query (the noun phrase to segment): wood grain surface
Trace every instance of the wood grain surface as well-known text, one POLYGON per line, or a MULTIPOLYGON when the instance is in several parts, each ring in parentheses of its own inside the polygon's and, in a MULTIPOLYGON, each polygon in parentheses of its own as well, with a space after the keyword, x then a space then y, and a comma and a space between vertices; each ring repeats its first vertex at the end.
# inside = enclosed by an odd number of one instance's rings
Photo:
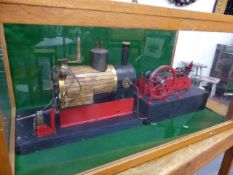
POLYGON ((6 146, 5 135, 5 134, 2 121, 2 116, 0 116, 0 175, 12 175, 11 172, 11 168, 8 154, 8 150, 6 146))
POLYGON ((219 175, 230 175, 231 168, 233 168, 233 146, 225 152, 223 160, 219 171, 219 175))
POLYGON ((5 23, 39 24, 58 25, 67 25, 90 26, 125 28, 159 29, 168 30, 189 30, 208 31, 229 32, 233 31, 233 16, 226 16, 219 14, 214 14, 202 13, 156 7, 118 2, 105 1, 101 0, 97 3, 93 0, 68 1, 56 0, 51 1, 39 0, 32 1, 26 0, 27 1, 17 0, 0 0, 0 22, 5 23))
MULTIPOLYGON (((4 31, 3 24, 0 23, 0 40, 2 49, 4 66, 6 77, 8 90, 9 94, 11 109, 11 116, 8 117, 11 117, 10 133, 9 148, 9 157, 13 175, 15 172, 15 120, 16 114, 15 101, 13 87, 12 82, 8 56, 6 43, 4 31)), ((0 141, 1 143, 1 139, 0 141)))
POLYGON ((212 137, 206 139, 196 143, 190 145, 186 147, 169 154, 163 156, 159 158, 141 165, 137 167, 127 170, 118 175, 132 175, 130 174, 139 175, 143 174, 150 175, 179 175, 183 174, 187 175, 190 174, 190 175, 194 173, 223 152, 227 149, 233 145, 233 128, 229 130, 212 137))
POLYGON ((175 151, 189 145, 205 139, 213 136, 233 128, 233 121, 228 121, 223 123, 203 130, 195 133, 167 143, 157 147, 150 149, 144 151, 124 158, 118 160, 90 170, 80 173, 82 175, 89 175, 93 174, 97 175, 110 174, 115 174, 121 172, 130 168, 135 167, 144 163, 150 161, 167 154, 175 151))

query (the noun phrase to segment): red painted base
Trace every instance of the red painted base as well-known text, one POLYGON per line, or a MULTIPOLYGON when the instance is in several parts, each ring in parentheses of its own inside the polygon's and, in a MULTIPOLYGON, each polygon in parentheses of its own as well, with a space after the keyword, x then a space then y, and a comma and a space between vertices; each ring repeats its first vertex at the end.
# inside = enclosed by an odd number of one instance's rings
POLYGON ((130 99, 125 99, 108 102, 96 104, 74 108, 61 110, 60 113, 60 124, 61 128, 64 128, 81 124, 94 121, 106 119, 116 117, 132 114, 133 112, 133 107, 134 99, 132 98, 128 98, 130 99))
POLYGON ((52 128, 51 129, 48 125, 44 124, 44 125, 37 126, 37 137, 42 137, 51 135, 56 134, 56 130, 52 128))
POLYGON ((55 110, 56 109, 52 108, 50 110, 50 122, 51 122, 50 126, 46 125, 47 124, 40 125, 36 127, 36 133, 37 137, 42 137, 51 135, 56 134, 55 119, 55 110))

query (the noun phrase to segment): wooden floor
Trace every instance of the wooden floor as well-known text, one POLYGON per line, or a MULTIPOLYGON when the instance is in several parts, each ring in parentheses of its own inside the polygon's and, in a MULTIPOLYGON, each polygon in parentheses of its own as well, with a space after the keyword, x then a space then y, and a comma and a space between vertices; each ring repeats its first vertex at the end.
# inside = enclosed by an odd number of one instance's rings
POLYGON ((188 174, 192 174, 204 166, 209 162, 229 148, 233 145, 233 129, 228 130, 222 133, 204 140, 188 146, 172 153, 166 155, 152 161, 150 161, 134 168, 129 169, 123 172, 119 173, 119 175, 132 175, 130 174, 139 175, 145 174, 148 175, 155 175, 188 174))

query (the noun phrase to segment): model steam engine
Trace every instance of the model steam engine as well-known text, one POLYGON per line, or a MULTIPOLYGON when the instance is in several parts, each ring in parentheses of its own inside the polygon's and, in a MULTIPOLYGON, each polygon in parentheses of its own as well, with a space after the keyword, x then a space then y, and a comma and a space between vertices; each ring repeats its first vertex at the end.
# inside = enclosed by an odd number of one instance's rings
POLYGON ((128 53, 130 42, 123 42, 123 47, 121 64, 117 65, 112 65, 108 64, 108 50, 99 45, 95 48, 90 50, 91 56, 90 65, 76 66, 68 66, 65 62, 53 72, 53 80, 55 95, 57 97, 60 93, 59 100, 59 106, 62 108, 72 107, 77 106, 91 104, 95 103, 95 96, 102 94, 111 93, 115 93, 119 95, 118 92, 122 92, 121 93, 122 98, 136 80, 136 73, 134 67, 128 64, 128 53))
MULTIPOLYGON (((73 126, 78 126, 82 124, 118 117, 133 115, 139 119, 144 110, 148 108, 157 110, 152 101, 154 99, 165 99, 169 96, 181 90, 191 88, 191 80, 188 75, 192 68, 192 62, 189 67, 174 69, 170 66, 162 66, 152 72, 144 73, 137 81, 135 68, 132 65, 128 64, 129 50, 130 42, 122 42, 122 53, 121 64, 115 65, 108 64, 108 50, 104 48, 100 42, 96 48, 90 50, 90 65, 69 66, 65 59, 60 66, 56 66, 52 74, 53 80, 53 88, 55 107, 49 110, 50 118, 50 126, 43 121, 44 111, 37 113, 36 122, 36 135, 39 137, 55 134, 59 128, 65 128, 73 126), (147 105, 143 107, 143 100, 146 99, 145 104, 147 105), (137 115, 134 115, 136 110, 137 115)), ((146 121, 149 114, 145 114, 142 118, 146 121)))
MULTIPOLYGON (((65 60, 61 65, 54 68, 53 75, 53 87, 55 103, 54 113, 50 111, 50 123, 55 123, 55 111, 59 114, 59 127, 64 128, 85 123, 110 118, 133 114, 134 98, 133 98, 136 80, 136 72, 133 66, 128 63, 129 50, 130 42, 122 42, 122 53, 121 64, 113 65, 108 64, 108 49, 104 49, 100 42, 95 49, 91 49, 90 54, 91 58, 90 65, 69 66, 65 60)), ((55 124, 54 124, 49 127, 45 124, 37 126, 36 132, 39 137, 52 134, 56 132, 55 124)))
POLYGON ((192 68, 192 63, 188 66, 174 69, 170 66, 162 66, 151 72, 142 73, 137 79, 135 69, 132 65, 128 64, 130 42, 122 42, 122 52, 121 63, 116 65, 108 64, 108 50, 103 48, 102 44, 98 44, 96 48, 90 50, 90 65, 75 65, 63 60, 61 64, 55 66, 52 72, 53 92, 53 98, 50 103, 42 109, 31 115, 22 117, 18 117, 17 122, 18 138, 22 138, 17 141, 17 153, 25 153, 66 143, 83 140, 97 136, 145 124, 149 124, 152 122, 157 122, 188 113, 204 108, 208 97, 208 93, 200 89, 191 86, 191 80, 188 76, 192 68), (50 105, 54 102, 52 108, 50 105))

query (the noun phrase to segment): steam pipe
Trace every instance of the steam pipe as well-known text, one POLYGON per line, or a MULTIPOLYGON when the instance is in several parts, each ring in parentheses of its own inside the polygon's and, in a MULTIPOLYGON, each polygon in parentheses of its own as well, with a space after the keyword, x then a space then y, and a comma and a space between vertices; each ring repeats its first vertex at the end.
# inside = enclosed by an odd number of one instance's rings
POLYGON ((122 52, 121 65, 128 65, 129 50, 130 42, 124 41, 122 43, 122 52))

